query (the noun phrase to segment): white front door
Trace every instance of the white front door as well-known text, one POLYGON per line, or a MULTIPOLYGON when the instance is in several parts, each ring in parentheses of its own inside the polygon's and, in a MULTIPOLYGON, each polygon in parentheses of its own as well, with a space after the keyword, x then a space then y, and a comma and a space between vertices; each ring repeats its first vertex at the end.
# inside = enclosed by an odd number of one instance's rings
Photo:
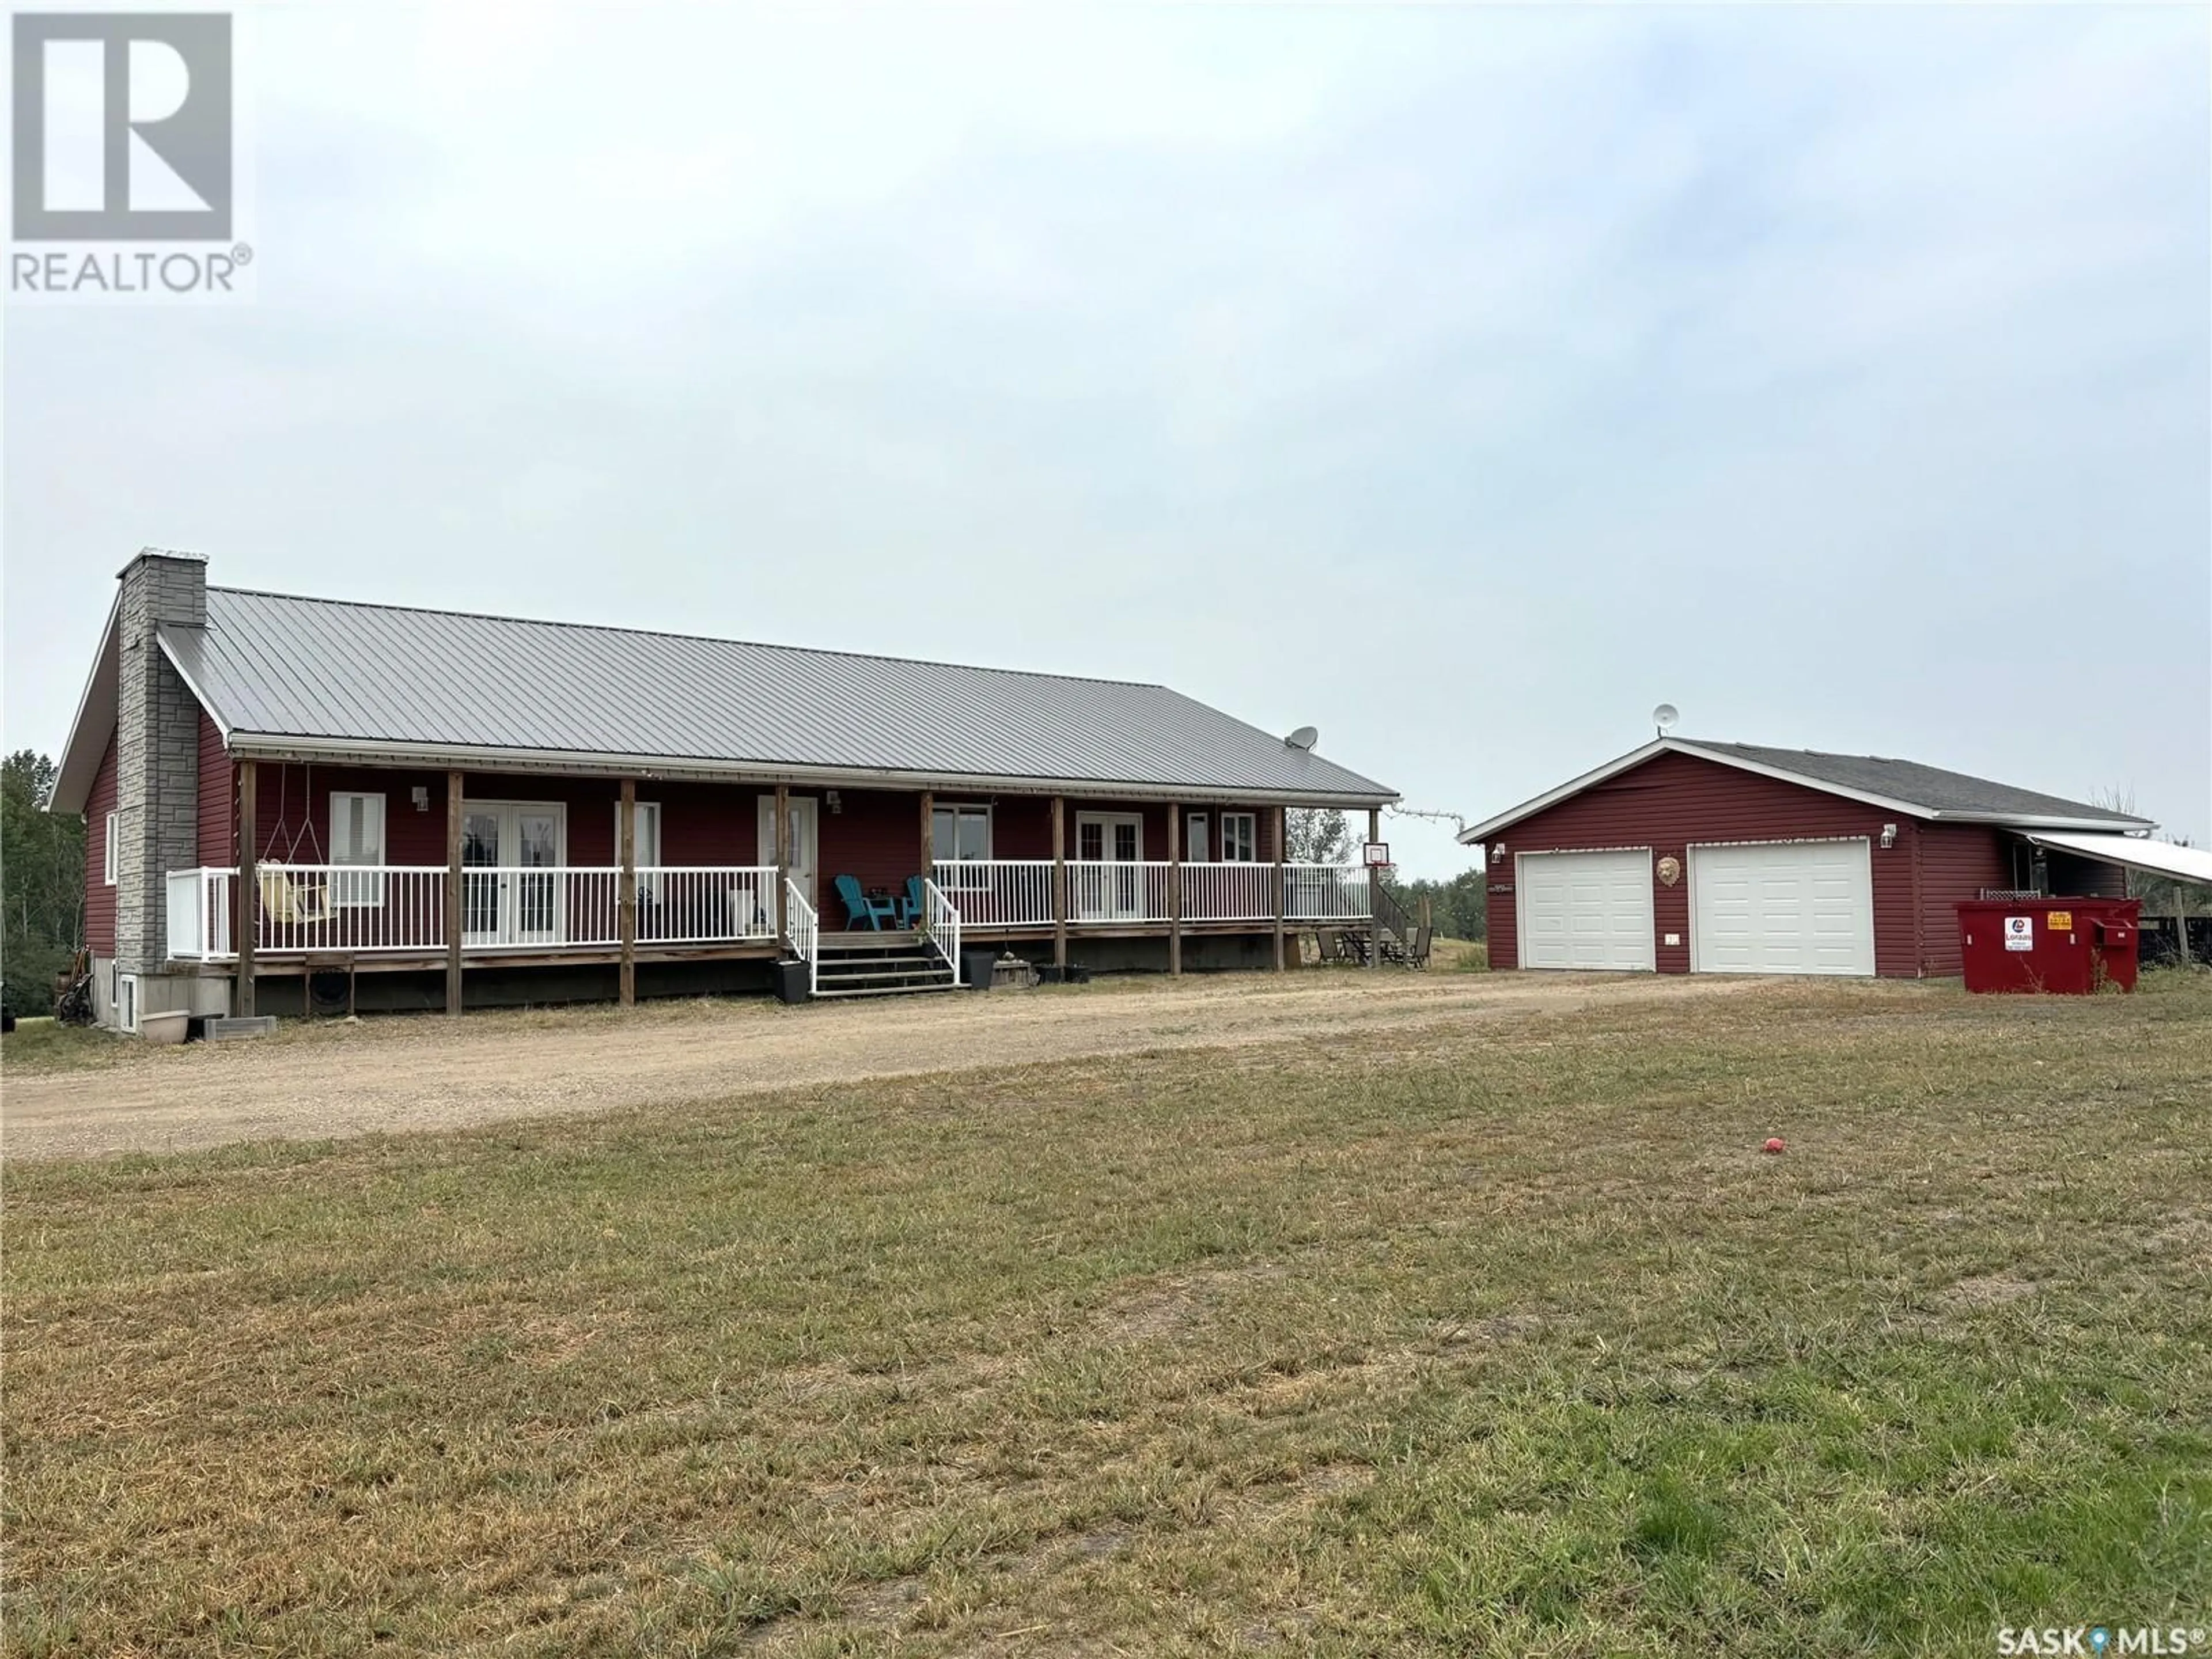
MULTIPOLYGON (((787 798, 790 830, 789 879, 802 898, 818 910, 821 904, 817 891, 818 831, 817 800, 814 798, 793 796, 787 798)), ((757 818, 758 836, 757 862, 763 866, 773 866, 777 863, 774 794, 758 796, 757 818)), ((779 890, 775 898, 781 906, 782 896, 779 890)))
POLYGON ((1077 815, 1078 847, 1076 860, 1071 870, 1075 889, 1075 915, 1078 920, 1104 921, 1139 918, 1144 914, 1143 872, 1137 866, 1142 859, 1142 817, 1137 814, 1085 813, 1077 815))
POLYGON ((1523 969, 1650 970, 1656 967, 1651 854, 1647 849, 1516 854, 1519 963, 1523 969))
POLYGON ((1691 847, 1688 856, 1693 972, 1870 975, 1875 971, 1870 842, 1863 840, 1691 847))
POLYGON ((465 801, 462 843, 464 874, 464 944, 470 946, 544 945, 562 940, 565 896, 559 869, 565 862, 565 807, 562 804, 465 801))

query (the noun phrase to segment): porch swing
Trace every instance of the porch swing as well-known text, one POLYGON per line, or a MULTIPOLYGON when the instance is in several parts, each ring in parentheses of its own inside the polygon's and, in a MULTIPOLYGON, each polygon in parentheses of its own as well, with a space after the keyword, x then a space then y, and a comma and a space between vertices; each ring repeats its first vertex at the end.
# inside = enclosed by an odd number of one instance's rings
POLYGON ((289 767, 278 769, 279 795, 276 821, 269 840, 272 855, 278 837, 289 835, 283 856, 257 861, 257 882, 261 914, 280 927, 321 923, 331 915, 326 878, 306 872, 325 864, 312 820, 312 765, 308 764, 305 781, 306 803, 299 828, 288 832, 289 767), (296 856, 304 838, 312 856, 309 865, 301 866, 296 856))

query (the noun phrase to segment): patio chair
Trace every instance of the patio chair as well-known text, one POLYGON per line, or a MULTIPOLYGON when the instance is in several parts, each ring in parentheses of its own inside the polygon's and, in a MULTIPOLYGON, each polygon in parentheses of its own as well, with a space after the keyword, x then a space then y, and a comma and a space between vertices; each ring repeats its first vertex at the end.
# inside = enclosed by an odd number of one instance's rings
POLYGON ((910 930, 918 926, 923 919, 925 909, 921 878, 917 875, 906 878, 904 895, 895 902, 900 906, 899 926, 910 930))
POLYGON ((895 928, 899 926, 898 902, 890 898, 872 899, 864 892, 857 878, 849 874, 839 874, 834 879, 835 889, 848 914, 848 927, 857 930, 864 923, 871 930, 882 931, 887 921, 895 928))

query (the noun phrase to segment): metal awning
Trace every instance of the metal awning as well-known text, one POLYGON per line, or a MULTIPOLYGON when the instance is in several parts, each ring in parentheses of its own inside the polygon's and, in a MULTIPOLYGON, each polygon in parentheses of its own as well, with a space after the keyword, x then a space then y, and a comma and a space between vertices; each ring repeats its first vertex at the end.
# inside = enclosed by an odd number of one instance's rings
POLYGON ((2053 848, 2130 868, 2194 882, 2212 884, 2212 851, 2148 839, 2119 835, 2051 831, 2021 831, 2031 844, 2053 848))

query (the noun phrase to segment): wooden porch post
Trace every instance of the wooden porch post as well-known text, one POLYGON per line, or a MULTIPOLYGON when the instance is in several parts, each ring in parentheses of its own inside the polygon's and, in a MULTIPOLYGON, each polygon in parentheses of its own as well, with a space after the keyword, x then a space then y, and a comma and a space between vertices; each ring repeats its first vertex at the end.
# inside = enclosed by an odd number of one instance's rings
POLYGON ((619 888, 618 896, 620 944, 619 1003, 623 1007, 635 1005, 635 952, 637 922, 637 899, 635 831, 635 780, 626 776, 621 781, 618 819, 619 888))
POLYGON ((1181 837, 1178 833, 1180 808, 1171 802, 1165 810, 1170 855, 1170 964, 1171 975, 1179 976, 1182 970, 1182 963, 1183 895, 1181 837))
MULTIPOLYGON (((1371 969, 1379 969, 1382 959, 1382 872, 1379 866, 1369 866, 1368 871, 1370 921, 1370 949, 1367 966, 1371 969)), ((1369 811, 1367 841, 1371 843, 1380 840, 1380 809, 1370 807, 1369 811)))
POLYGON ((1273 939, 1274 971, 1285 972, 1286 963, 1285 915, 1285 891, 1286 875, 1285 852, 1285 808, 1277 805, 1273 816, 1273 939))
POLYGON ((790 945, 790 922, 788 914, 790 844, 789 802, 787 784, 778 783, 774 796, 775 863, 778 871, 776 896, 777 935, 780 951, 787 955, 790 945))
POLYGON ((464 807, 463 774, 457 769, 447 773, 447 864, 444 899, 447 955, 446 981, 446 1011, 450 1017, 461 1015, 464 1005, 462 958, 464 935, 462 851, 464 807))
POLYGON ((237 803, 238 867, 234 927, 237 960, 235 1011, 240 1018, 252 1018, 255 1013, 255 945, 259 911, 258 898, 257 831, 257 763, 250 757, 239 761, 239 789, 237 803))
POLYGON ((1051 802, 1051 830, 1053 843, 1054 868, 1052 882, 1054 927, 1054 963, 1064 969, 1067 960, 1067 909, 1065 850, 1065 798, 1055 794, 1051 802))
POLYGON ((920 843, 921 872, 925 880, 933 880, 934 872, 933 821, 934 814, 933 791, 924 790, 920 796, 920 843))

